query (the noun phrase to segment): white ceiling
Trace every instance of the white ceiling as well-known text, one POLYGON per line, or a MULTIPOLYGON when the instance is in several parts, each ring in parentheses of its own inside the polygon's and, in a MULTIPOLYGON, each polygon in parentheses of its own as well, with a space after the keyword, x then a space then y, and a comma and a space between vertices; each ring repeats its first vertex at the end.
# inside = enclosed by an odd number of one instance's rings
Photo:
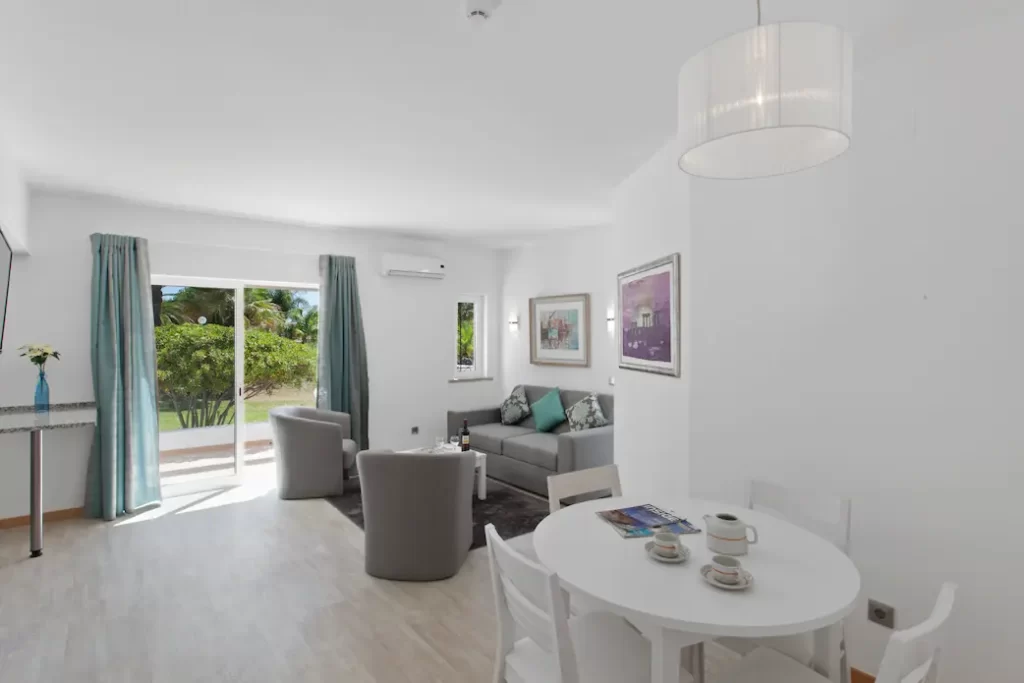
MULTIPOLYGON (((304 223, 480 234, 598 224, 607 220, 608 193, 674 132, 676 76, 684 59, 720 35, 744 28, 754 22, 754 0, 507 0, 482 31, 472 32, 461 18, 460 0, 0 0, 0 132, 34 182, 114 194, 139 200, 304 223)), ((846 0, 764 0, 765 20, 815 18, 849 24, 846 0)), ((856 6, 864 23, 893 17, 893 5, 921 4, 908 0, 870 0, 856 6)))

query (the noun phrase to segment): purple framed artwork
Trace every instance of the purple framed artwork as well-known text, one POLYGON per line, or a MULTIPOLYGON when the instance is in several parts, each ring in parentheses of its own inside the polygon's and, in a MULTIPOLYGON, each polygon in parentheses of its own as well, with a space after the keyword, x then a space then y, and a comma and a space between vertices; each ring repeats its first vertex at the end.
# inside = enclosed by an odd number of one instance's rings
POLYGON ((530 298, 530 351, 532 364, 588 367, 590 360, 590 302, 588 293, 572 295, 530 298))
POLYGON ((679 285, 680 257, 677 253, 618 274, 618 343, 620 368, 677 376, 681 373, 680 351, 680 318, 679 285))

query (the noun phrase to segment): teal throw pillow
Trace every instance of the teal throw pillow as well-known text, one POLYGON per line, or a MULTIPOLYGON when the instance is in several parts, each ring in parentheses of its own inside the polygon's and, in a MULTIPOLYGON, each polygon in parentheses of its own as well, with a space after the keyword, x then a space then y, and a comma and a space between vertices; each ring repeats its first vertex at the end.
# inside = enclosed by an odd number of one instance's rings
POLYGON ((559 390, 555 388, 529 407, 534 417, 537 432, 549 432, 567 419, 559 394, 559 390))

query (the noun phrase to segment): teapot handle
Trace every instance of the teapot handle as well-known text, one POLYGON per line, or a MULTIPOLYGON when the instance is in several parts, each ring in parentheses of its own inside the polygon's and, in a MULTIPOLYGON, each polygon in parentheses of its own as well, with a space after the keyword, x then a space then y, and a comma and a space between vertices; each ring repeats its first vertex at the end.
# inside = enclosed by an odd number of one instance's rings
POLYGON ((753 532, 753 539, 748 539, 748 543, 752 545, 758 543, 758 533, 756 527, 747 524, 746 529, 753 532))

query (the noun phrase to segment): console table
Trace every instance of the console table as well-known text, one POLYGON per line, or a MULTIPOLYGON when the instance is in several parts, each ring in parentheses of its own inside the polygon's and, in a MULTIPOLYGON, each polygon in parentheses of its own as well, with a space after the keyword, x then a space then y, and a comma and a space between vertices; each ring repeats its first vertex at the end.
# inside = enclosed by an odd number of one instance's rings
POLYGON ((42 432, 47 430, 73 428, 96 425, 96 414, 95 403, 70 403, 51 405, 49 412, 37 413, 32 406, 0 407, 0 434, 20 432, 28 432, 30 436, 30 543, 31 558, 42 556, 43 513, 42 508, 42 432))

